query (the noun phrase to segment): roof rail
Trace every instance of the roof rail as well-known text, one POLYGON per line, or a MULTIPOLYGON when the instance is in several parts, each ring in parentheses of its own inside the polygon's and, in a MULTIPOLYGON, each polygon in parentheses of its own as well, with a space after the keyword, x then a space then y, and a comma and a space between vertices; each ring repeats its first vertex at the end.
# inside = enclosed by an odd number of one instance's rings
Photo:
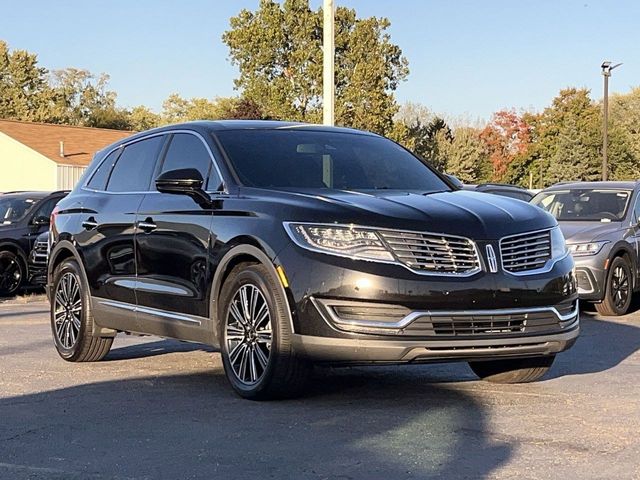
POLYGON ((70 190, 58 190, 50 193, 50 195, 58 194, 63 193, 67 194, 70 193, 70 190))
POLYGON ((488 182, 486 183, 482 183, 477 185, 477 187, 486 186, 487 186, 508 187, 520 189, 524 189, 525 188, 517 185, 516 185, 504 183, 492 182, 488 182))
POLYGON ((13 191, 1 192, 3 194, 8 194, 23 193, 28 192, 25 190, 17 190, 13 191))

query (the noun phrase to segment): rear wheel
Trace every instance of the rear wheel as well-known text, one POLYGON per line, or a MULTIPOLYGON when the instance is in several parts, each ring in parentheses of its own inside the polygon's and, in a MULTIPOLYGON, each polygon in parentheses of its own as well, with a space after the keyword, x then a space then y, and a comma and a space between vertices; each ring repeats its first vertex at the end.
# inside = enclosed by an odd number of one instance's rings
POLYGON ((626 314, 630 306, 632 298, 632 282, 631 269, 628 261, 622 257, 616 257, 613 260, 608 271, 604 298, 602 302, 595 305, 598 313, 604 316, 618 316, 626 314))
POLYGON ((278 282, 263 265, 243 263, 234 268, 226 280, 220 294, 219 307, 219 335, 223 363, 226 375, 234 390, 242 397, 257 400, 290 397, 297 395, 303 390, 310 368, 309 364, 296 356, 291 344, 292 333, 287 312, 287 304, 278 282))
POLYGON ((548 356, 518 359, 512 359, 469 362, 469 365, 475 374, 483 380, 495 383, 502 383, 506 384, 515 383, 526 383, 535 381, 539 379, 547 373, 553 363, 555 356, 548 356))
POLYGON ((8 251, 0 251, 0 296, 11 296, 17 293, 23 284, 26 269, 22 260, 15 253, 8 251))
POLYGON ((93 327, 93 317, 90 306, 88 287, 78 263, 74 260, 66 260, 56 268, 53 278, 51 306, 51 327, 55 345, 60 356, 67 361, 78 362, 98 361, 105 357, 111 348, 113 338, 94 337, 92 333, 93 327))

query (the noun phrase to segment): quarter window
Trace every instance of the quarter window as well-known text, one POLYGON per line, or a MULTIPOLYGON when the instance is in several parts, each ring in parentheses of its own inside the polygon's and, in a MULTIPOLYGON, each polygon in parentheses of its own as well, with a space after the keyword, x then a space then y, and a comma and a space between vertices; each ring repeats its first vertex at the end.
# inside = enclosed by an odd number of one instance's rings
POLYGON ((118 159, 109 178, 107 190, 115 192, 131 192, 148 191, 155 166, 158 154, 164 140, 164 136, 156 136, 126 146, 123 152, 118 159))
POLYGON ((113 166, 118 156, 120 152, 121 154, 121 149, 116 149, 108 155, 106 159, 100 164, 93 174, 90 180, 87 185, 87 187, 96 190, 104 190, 110 173, 113 166))
MULTIPOLYGON (((161 173, 177 169, 194 168, 198 170, 202 176, 202 178, 206 181, 212 166, 212 160, 207 149, 202 141, 194 135, 182 133, 174 134, 166 154, 160 174, 161 173)), ((216 184, 213 188, 217 188, 216 184)))

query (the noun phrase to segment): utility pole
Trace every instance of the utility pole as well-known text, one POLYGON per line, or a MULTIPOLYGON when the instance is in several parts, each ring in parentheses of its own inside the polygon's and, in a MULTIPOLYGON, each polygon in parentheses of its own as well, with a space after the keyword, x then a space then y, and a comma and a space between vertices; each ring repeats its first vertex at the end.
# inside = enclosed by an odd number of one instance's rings
POLYGON ((334 115, 335 79, 334 69, 335 71, 335 31, 334 16, 335 10, 334 0, 324 0, 323 9, 323 125, 334 126, 334 115))
POLYGON ((612 66, 611 61, 604 61, 601 66, 604 79, 603 115, 603 134, 602 167, 602 180, 607 182, 608 176, 608 103, 608 80, 611 75, 612 70, 623 64, 621 63, 612 66))

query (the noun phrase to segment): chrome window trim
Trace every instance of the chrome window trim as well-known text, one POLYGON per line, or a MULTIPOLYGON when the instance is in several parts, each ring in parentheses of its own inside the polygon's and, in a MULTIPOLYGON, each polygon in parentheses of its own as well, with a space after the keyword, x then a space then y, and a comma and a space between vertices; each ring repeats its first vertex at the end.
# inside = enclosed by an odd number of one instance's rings
MULTIPOLYGON (((184 129, 178 129, 174 130, 168 130, 143 136, 121 144, 109 150, 95 170, 100 167, 110 154, 119 149, 123 149, 132 144, 145 140, 159 136, 183 133, 193 135, 199 138, 204 145, 209 155, 211 161, 222 183, 223 187, 223 191, 212 191, 218 193, 228 193, 227 186, 218 164, 216 158, 211 149, 202 135, 196 131, 184 129)), ((93 192, 111 194, 138 194, 161 193, 156 190, 117 192, 88 188, 87 186, 96 170, 84 183, 81 188, 83 190, 93 192)))
POLYGON ((326 312, 331 317, 331 321, 337 326, 372 328, 376 328, 382 330, 400 330, 407 327, 418 318, 423 317, 431 317, 435 318, 455 315, 466 316, 514 315, 532 313, 550 312, 554 314, 562 324, 579 317, 579 302, 577 299, 574 309, 566 315, 562 315, 555 307, 538 307, 484 310, 455 310, 439 311, 423 310, 413 311, 398 321, 393 323, 367 320, 350 320, 340 319, 330 307, 334 305, 338 306, 342 304, 354 305, 354 301, 343 301, 327 299, 318 299, 312 296, 311 299, 317 309, 321 312, 326 312))
POLYGON ((106 299, 99 297, 92 297, 101 304, 106 306, 125 310, 136 313, 142 313, 154 316, 191 323, 200 325, 207 320, 197 316, 166 311, 159 309, 131 304, 129 303, 106 299))
MULTIPOLYGON (((505 236, 500 239, 498 244, 500 253, 500 265, 501 271, 509 275, 518 276, 526 276, 547 273, 554 268, 555 264, 567 258, 570 254, 567 248, 565 254, 557 258, 551 258, 546 262, 544 266, 536 269, 517 272, 512 272, 505 269, 502 260, 502 242, 513 237, 528 235, 532 235, 544 232, 550 232, 555 228, 560 228, 557 226, 548 228, 525 232, 505 236)), ((552 241, 550 236, 550 245, 551 255, 553 251, 551 243, 552 241)))
MULTIPOLYGON (((286 232, 292 242, 299 247, 309 251, 360 261, 396 265, 406 269, 415 274, 426 276, 432 276, 456 278, 465 278, 470 277, 484 271, 483 266, 484 262, 479 252, 476 242, 469 238, 457 235, 419 231, 375 227, 352 224, 339 224, 308 222, 286 221, 282 223, 286 232), (478 259, 478 268, 462 273, 443 272, 425 271, 413 269, 398 260, 378 260, 358 257, 351 255, 330 252, 299 242, 292 230, 292 225, 307 225, 325 227, 338 227, 354 228, 373 231, 374 232, 381 231, 450 237, 465 240, 470 242, 478 259)), ((381 237, 380 240, 394 257, 396 256, 381 237)))

